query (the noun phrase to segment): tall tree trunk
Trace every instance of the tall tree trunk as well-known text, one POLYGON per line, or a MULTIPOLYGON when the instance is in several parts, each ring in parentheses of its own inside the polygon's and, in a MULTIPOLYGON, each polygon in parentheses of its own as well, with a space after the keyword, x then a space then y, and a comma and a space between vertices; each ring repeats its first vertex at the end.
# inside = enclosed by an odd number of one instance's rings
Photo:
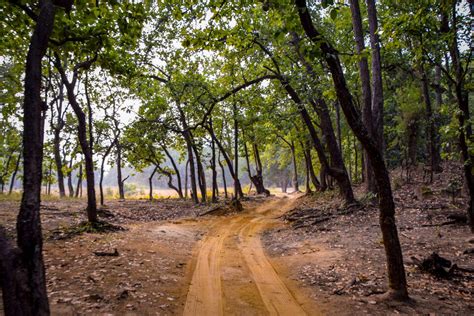
POLYGON ((433 172, 440 170, 440 165, 441 159, 439 151, 437 151, 438 146, 436 145, 437 133, 435 128, 435 124, 432 107, 431 99, 429 89, 429 84, 425 69, 422 64, 421 69, 421 85, 423 97, 425 105, 426 117, 427 122, 426 131, 428 142, 427 151, 430 158, 430 164, 431 168, 430 177, 430 182, 434 181, 433 180, 433 172))
MULTIPOLYGON (((61 75, 62 81, 65 85, 69 102, 75 113, 78 120, 78 134, 80 146, 84 156, 87 182, 87 211, 88 221, 92 223, 97 221, 97 206, 95 192, 95 181, 93 157, 93 153, 91 145, 88 139, 86 116, 76 98, 75 87, 77 76, 77 69, 70 83, 63 68, 60 61, 59 56, 56 56, 56 67, 61 75)), ((88 61, 92 63, 92 60, 88 61)))
POLYGON ((52 161, 50 161, 48 171, 47 191, 47 195, 51 195, 51 191, 52 175, 52 161))
POLYGON ((310 183, 311 183, 310 169, 312 166, 310 167, 310 160, 308 156, 308 151, 303 142, 301 141, 299 142, 304 154, 305 164, 305 193, 308 194, 312 192, 310 183))
POLYGON ((149 178, 149 200, 152 201, 153 201, 153 178, 158 168, 159 167, 155 166, 152 173, 151 174, 149 178))
POLYGON ((243 197, 243 194, 240 183, 238 179, 238 160, 239 156, 238 149, 238 130, 237 109, 237 105, 235 101, 233 103, 234 129, 234 175, 235 173, 234 182, 234 199, 238 202, 239 198, 243 197))
POLYGON ((218 193, 217 178, 216 155, 216 150, 214 141, 211 137, 211 159, 210 163, 212 171, 212 193, 211 202, 216 204, 217 200, 218 193))
POLYGON ((185 199, 189 198, 188 197, 188 177, 189 163, 189 159, 187 159, 185 167, 185 199))
POLYGON ((74 195, 74 189, 72 179, 72 170, 73 160, 72 155, 69 163, 68 178, 68 183, 69 197, 73 197, 74 195))
MULTIPOLYGON (((234 187, 235 185, 237 186, 238 194, 243 197, 242 187, 241 189, 240 181, 237 176, 235 172, 233 164, 225 149, 222 144, 216 136, 213 129, 209 128, 209 126, 206 126, 206 128, 215 142, 218 147, 220 152, 221 152, 228 167, 229 172, 234 182, 234 187)), ((220 161, 219 163, 222 165, 220 161)), ((235 196, 235 191, 234 194, 235 196)))
POLYGON ((117 181, 119 192, 119 197, 121 200, 125 200, 124 183, 122 175, 122 153, 121 146, 117 140, 116 146, 117 154, 116 159, 117 177, 117 181))
MULTIPOLYGON (((243 142, 244 149, 245 159, 247 167, 247 173, 250 181, 253 182, 252 179, 252 175, 251 171, 250 162, 248 151, 248 147, 246 141, 243 142)), ((250 189, 249 192, 250 194, 250 189)))
POLYGON ((337 141, 339 148, 340 154, 341 152, 341 157, 343 158, 342 152, 343 154, 342 145, 342 141, 341 124, 340 107, 338 102, 337 101, 335 102, 336 116, 337 135, 337 141))
POLYGON ((82 187, 83 170, 82 167, 82 160, 79 166, 79 170, 77 178, 78 178, 77 181, 76 189, 75 193, 75 197, 78 198, 79 196, 80 191, 82 187))
POLYGON ((355 159, 354 182, 358 180, 358 147, 357 141, 355 135, 354 137, 354 145, 355 159))
POLYGON ((469 205, 467 211, 471 232, 474 233, 474 178, 472 173, 473 167, 474 155, 470 153, 468 143, 472 138, 472 124, 470 120, 469 99, 469 95, 465 85, 465 81, 466 75, 461 63, 457 35, 457 20, 456 7, 457 1, 452 1, 451 8, 452 28, 449 27, 448 14, 444 9, 442 12, 442 24, 441 28, 442 32, 449 33, 450 37, 448 41, 450 55, 452 62, 452 68, 455 74, 454 80, 451 80, 451 84, 454 84, 456 100, 459 108, 458 115, 458 119, 460 128, 459 133, 459 145, 461 150, 464 172, 466 183, 469 193, 469 205))
POLYGON ((200 153, 197 147, 194 142, 194 141, 193 137, 191 140, 192 144, 192 146, 195 156, 198 174, 198 181, 201 193, 201 200, 204 204, 207 200, 207 188, 205 175, 204 168, 202 162, 200 153))
POLYGON ((226 181, 225 170, 223 165, 220 159, 220 154, 219 152, 218 159, 218 163, 221 169, 223 185, 224 187, 224 196, 226 200, 228 198, 227 185, 226 181))
POLYGON ((19 153, 15 166, 15 168, 11 178, 9 192, 8 194, 11 195, 12 193, 15 182, 16 176, 19 169, 20 162, 22 155, 23 154, 19 153))
POLYGON ((418 139, 418 120, 416 120, 409 123, 407 129, 407 133, 408 159, 407 166, 416 166, 417 162, 417 155, 418 145, 417 147, 418 139))
POLYGON ((252 144, 253 150, 254 158, 256 169, 256 175, 253 176, 253 180, 252 181, 256 187, 257 193, 260 194, 264 194, 268 197, 270 195, 270 191, 265 188, 263 178, 263 168, 262 164, 258 147, 258 146, 255 142, 252 144))
POLYGON ((375 0, 366 0, 367 6, 370 39, 372 63, 371 65, 372 71, 372 105, 372 126, 373 136, 377 142, 380 151, 384 156, 384 124, 383 120, 384 116, 384 105, 383 88, 380 49, 380 41, 378 33, 378 24, 375 0))
POLYGON ((60 149, 60 129, 55 127, 54 132, 53 147, 55 163, 56 165, 57 174, 57 178, 59 190, 59 194, 61 198, 65 197, 64 175, 62 168, 62 159, 60 149))
POLYGON ((321 128, 326 139, 327 147, 331 157, 331 167, 328 173, 336 180, 342 195, 344 196, 346 203, 353 203, 355 200, 350 179, 345 165, 340 147, 337 142, 332 124, 328 106, 324 99, 320 98, 311 101, 314 109, 318 114, 321 120, 321 128), (331 169, 337 169, 339 172, 332 172, 331 169))
POLYGON ((194 162, 194 158, 192 144, 191 140, 189 136, 189 131, 185 131, 183 134, 187 147, 189 165, 190 169, 191 187, 191 196, 195 204, 199 204, 199 200, 197 194, 196 174, 194 162))
MULTIPOLYGON (((370 75, 367 58, 363 54, 365 49, 364 40, 364 35, 359 4, 359 0, 350 0, 353 29, 356 43, 356 51, 359 56, 359 73, 361 81, 362 93, 362 120, 370 136, 374 135, 373 134, 372 100, 370 75)), ((366 181, 366 190, 369 192, 376 192, 374 176, 369 157, 366 152, 364 152, 365 156, 366 165, 365 169, 366 173, 365 177, 366 181)))
POLYGON ((104 171, 106 158, 107 158, 115 144, 115 140, 116 141, 115 139, 106 149, 102 158, 100 173, 100 179, 99 183, 100 193, 100 205, 104 205, 104 200, 103 185, 104 171))
MULTIPOLYGON (((326 173, 327 173, 335 178, 341 191, 341 195, 344 197, 346 204, 351 204, 355 202, 355 199, 348 175, 339 152, 339 156, 337 155, 338 151, 331 120, 326 116, 321 116, 321 122, 324 123, 324 133, 331 145, 330 149, 333 155, 332 160, 336 165, 334 167, 330 166, 323 146, 320 141, 309 114, 298 95, 291 85, 285 79, 279 79, 291 98, 297 105, 301 116, 308 130, 312 140, 320 162, 326 173)), ((321 179, 321 190, 327 190, 327 182, 321 179)), ((323 114, 328 112, 321 110, 320 113, 323 114)), ((319 105, 323 105, 326 103, 322 103, 319 105)))
POLYGON ((23 191, 22 199, 17 220, 17 249, 10 244, 3 229, 0 229, 0 279, 5 315, 49 315, 50 311, 46 288, 44 264, 42 254, 42 239, 40 213, 40 200, 42 176, 43 144, 43 136, 41 132, 42 115, 45 110, 45 105, 41 98, 42 59, 46 52, 50 35, 53 29, 55 10, 52 1, 42 0, 39 4, 39 13, 31 39, 26 61, 25 80, 23 128, 23 162, 24 166, 23 191))
POLYGON ((308 159, 308 165, 311 181, 316 189, 317 190, 321 190, 321 184, 317 178, 317 177, 314 170, 312 159, 311 148, 310 141, 308 140, 306 140, 305 147, 306 151, 306 155, 308 159))
POLYGON ((9 154, 7 160, 5 164, 4 171, 2 175, 0 175, 0 179, 1 189, 0 193, 3 194, 4 190, 5 183, 5 179, 8 174, 8 172, 10 165, 11 159, 12 159, 15 152, 13 149, 9 154))
POLYGON ((337 51, 329 44, 313 25, 311 16, 305 0, 295 0, 301 24, 305 32, 310 40, 321 49, 323 57, 327 64, 331 73, 337 96, 348 123, 352 130, 364 147, 368 154, 373 168, 378 190, 380 215, 379 219, 385 250, 387 261, 387 268, 389 284, 389 289, 388 296, 395 299, 404 300, 408 299, 407 285, 402 253, 397 230, 395 218, 395 206, 392 193, 389 175, 383 156, 378 147, 376 142, 370 135, 361 118, 359 113, 354 105, 353 98, 347 86, 342 68, 337 51))
POLYGON ((435 151, 439 154, 439 158, 438 169, 434 172, 442 172, 441 162, 442 162, 440 155, 441 151, 441 145, 439 129, 440 125, 440 116, 439 112, 441 109, 443 101, 443 98, 441 84, 441 67, 437 66, 435 68, 435 83, 436 87, 435 92, 436 109, 433 113, 434 129, 438 132, 436 133, 435 146, 436 146, 435 151))
POLYGON ((104 197, 103 186, 104 170, 105 158, 106 160, 105 154, 102 158, 100 173, 99 185, 100 195, 100 205, 103 206, 104 204, 104 197))
POLYGON ((293 172, 293 177, 292 181, 294 192, 299 192, 299 191, 298 172, 297 167, 296 155, 295 146, 293 141, 291 141, 290 145, 291 155, 292 153, 293 172))

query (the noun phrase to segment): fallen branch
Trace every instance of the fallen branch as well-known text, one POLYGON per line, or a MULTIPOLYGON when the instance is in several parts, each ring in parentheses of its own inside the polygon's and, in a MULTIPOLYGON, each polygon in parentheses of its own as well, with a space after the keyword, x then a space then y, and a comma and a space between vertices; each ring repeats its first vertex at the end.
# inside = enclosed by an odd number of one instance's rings
POLYGON ((114 252, 94 252, 93 251, 94 255, 99 256, 110 256, 115 257, 119 256, 119 254, 116 248, 114 248, 114 252))

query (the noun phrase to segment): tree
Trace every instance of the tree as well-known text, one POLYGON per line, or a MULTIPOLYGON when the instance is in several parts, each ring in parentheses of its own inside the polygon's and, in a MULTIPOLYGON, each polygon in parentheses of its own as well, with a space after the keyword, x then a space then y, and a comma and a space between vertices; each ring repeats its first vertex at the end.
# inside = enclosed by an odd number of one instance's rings
MULTIPOLYGON (((42 253, 42 245, 41 224, 39 216, 42 172, 43 138, 41 124, 45 110, 45 104, 41 97, 42 61, 48 47, 48 42, 53 30, 56 10, 52 1, 44 0, 39 2, 40 9, 31 39, 26 62, 25 78, 23 148, 24 176, 23 195, 17 222, 17 240, 18 248, 11 247, 3 229, 0 229, 0 250, 1 282, 6 315, 49 315, 49 306, 46 289, 45 274, 42 253)), ((68 2, 69 9, 73 2, 68 2)))
POLYGON ((353 98, 347 86, 345 78, 337 52, 315 27, 305 0, 295 0, 295 4, 299 15, 300 22, 306 34, 311 41, 319 46, 323 57, 329 68, 339 102, 349 124, 354 133, 361 142, 368 154, 373 168, 379 195, 380 222, 387 261, 387 266, 389 282, 389 292, 387 293, 390 298, 404 300, 408 298, 407 286, 402 253, 395 221, 395 207, 393 199, 389 176, 382 154, 375 141, 370 135, 362 122, 361 117, 354 104, 353 98))

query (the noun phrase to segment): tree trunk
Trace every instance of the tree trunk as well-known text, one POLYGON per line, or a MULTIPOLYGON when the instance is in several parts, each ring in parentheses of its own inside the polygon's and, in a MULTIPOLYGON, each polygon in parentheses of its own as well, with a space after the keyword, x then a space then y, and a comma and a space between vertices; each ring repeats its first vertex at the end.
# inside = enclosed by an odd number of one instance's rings
MULTIPOLYGON (((213 130, 214 129, 209 128, 209 126, 206 126, 206 128, 215 142, 223 156, 225 160, 228 167, 229 173, 230 173, 235 185, 237 185, 238 194, 243 197, 243 193, 241 188, 240 181, 235 173, 233 164, 225 149, 222 144, 217 138, 213 130)), ((221 165, 222 166, 221 162, 219 162, 221 165)), ((234 194, 235 196, 235 191, 234 194)))
MULTIPOLYGON (((359 56, 359 72, 361 81, 362 93, 362 120, 370 136, 373 136, 372 100, 371 89, 370 76, 367 58, 363 54, 365 49, 364 40, 364 35, 359 4, 359 0, 350 0, 350 4, 352 17, 352 22, 356 45, 356 51, 359 56)), ((367 164, 365 169, 366 173, 365 180, 366 178, 366 188, 367 192, 376 192, 374 176, 369 157, 365 151, 364 153, 366 157, 365 160, 367 164)))
POLYGON ((426 127, 426 131, 428 143, 427 149, 428 157, 430 157, 430 164, 431 168, 430 177, 430 184, 433 180, 433 172, 440 170, 440 164, 441 160, 440 153, 436 150, 440 147, 436 143, 437 135, 437 131, 435 128, 435 124, 432 107, 431 99, 429 91, 429 84, 427 76, 422 64, 421 69, 421 85, 423 97, 425 105, 426 117, 427 124, 426 127))
POLYGON ((407 143, 408 149, 407 147, 408 153, 408 160, 407 165, 410 166, 416 166, 417 162, 417 152, 418 148, 417 144, 418 136, 418 120, 417 120, 410 122, 407 127, 407 137, 408 145, 407 143))
POLYGON ((167 170, 163 168, 159 165, 156 165, 157 168, 159 172, 165 175, 168 179, 168 187, 174 190, 179 194, 180 192, 178 188, 173 184, 172 179, 172 173, 167 170))
POLYGON ((42 176, 43 144, 43 136, 41 132, 41 126, 42 114, 45 110, 45 105, 41 98, 42 59, 46 52, 50 35, 53 29, 55 10, 52 1, 44 0, 40 2, 40 9, 35 28, 32 35, 26 61, 25 80, 23 128, 23 162, 24 166, 23 191, 22 199, 17 220, 17 241, 18 249, 11 246, 4 231, 0 228, 0 277, 5 315, 49 315, 50 311, 46 288, 44 264, 42 254, 42 239, 40 213, 40 200, 42 176))
POLYGON ((100 191, 100 205, 104 205, 104 199, 103 186, 104 170, 106 158, 107 158, 115 144, 115 139, 107 148, 102 158, 100 173, 100 179, 99 183, 100 191))
POLYGON ((218 193, 217 178, 216 159, 216 154, 215 143, 213 139, 211 139, 211 163, 210 163, 212 171, 212 195, 211 202, 216 204, 217 200, 218 193))
POLYGON ((8 174, 8 172, 10 165, 11 159, 12 159, 15 152, 15 150, 12 150, 9 154, 5 164, 4 171, 2 175, 0 175, 0 179, 1 189, 0 193, 3 194, 4 190, 5 183, 5 179, 8 174))
POLYGON ((455 80, 454 80, 456 100, 458 104, 458 119, 460 128, 459 135, 459 145, 461 149, 462 159, 465 179, 469 193, 469 203, 467 211, 471 232, 474 233, 474 180, 472 172, 474 156, 469 150, 468 141, 472 139, 472 124, 470 120, 469 99, 468 91, 465 87, 465 71, 462 66, 460 58, 460 54, 458 46, 457 29, 456 1, 453 1, 451 9, 452 23, 453 29, 450 29, 448 19, 446 12, 442 11, 442 31, 447 33, 449 32, 452 37, 448 42, 450 54, 452 62, 452 67, 455 73, 455 80))
POLYGON ((161 146, 166 155, 169 159, 172 165, 174 171, 176 175, 177 181, 178 194, 180 198, 183 198, 184 197, 182 189, 182 185, 181 178, 179 170, 175 161, 165 146, 161 146))
POLYGON ((378 33, 378 26, 376 5, 374 0, 366 0, 367 6, 369 28, 371 51, 372 62, 371 66, 372 70, 372 121, 372 126, 373 136, 377 142, 380 151, 384 156, 384 124, 383 120, 384 116, 384 103, 383 88, 380 49, 380 41, 378 33))
POLYGON ((194 159, 192 144, 189 136, 189 132, 185 131, 184 133, 183 131, 183 136, 186 142, 187 148, 189 165, 190 169, 191 185, 191 196, 195 204, 199 204, 199 200, 197 194, 196 174, 195 170, 194 159))
MULTIPOLYGON (((84 112, 76 99, 76 95, 74 90, 76 81, 74 78, 72 82, 69 81, 58 57, 56 57, 56 67, 61 75, 62 81, 65 85, 69 102, 75 113, 78 120, 78 134, 80 146, 84 156, 86 173, 87 187, 87 214, 89 222, 97 222, 97 209, 95 191, 95 181, 93 157, 93 151, 90 142, 88 141, 86 117, 84 112)), ((74 76, 78 76, 76 72, 74 76)))
POLYGON ((223 165, 220 159, 220 154, 219 152, 218 159, 218 163, 221 169, 223 183, 224 189, 224 196, 226 200, 228 197, 227 186, 226 181, 225 170, 223 165))
POLYGON ((234 182, 234 198, 235 200, 239 200, 239 198, 243 197, 243 194, 240 183, 238 179, 238 159, 239 155, 238 150, 238 130, 237 109, 237 105, 235 101, 233 103, 234 129, 234 175, 235 173, 234 182))
MULTIPOLYGON (((301 116, 304 122, 307 127, 320 161, 322 168, 324 167, 325 171, 335 178, 338 183, 341 193, 345 200, 346 204, 354 203, 355 200, 347 171, 342 161, 335 138, 330 117, 328 122, 328 112, 324 111, 324 108, 320 109, 326 103, 321 103, 316 107, 322 116, 321 119, 321 123, 325 122, 323 131, 328 141, 331 145, 332 160, 335 165, 330 167, 330 165, 323 146, 320 141, 309 114, 303 104, 297 93, 293 88, 286 80, 282 79, 281 82, 291 98, 297 105, 301 116), (327 116, 323 114, 327 113, 327 116)), ((321 179, 321 190, 327 190, 327 182, 321 179)))
POLYGON ((310 176, 311 181, 313 184, 313 185, 318 191, 321 190, 321 184, 317 178, 315 173, 312 160, 311 149, 310 141, 308 140, 306 140, 305 146, 306 154, 308 161, 308 165, 310 176))
POLYGON ((51 190, 52 174, 52 161, 50 161, 49 168, 48 167, 48 172, 47 195, 51 195, 51 190))
POLYGON ((336 180, 341 193, 345 199, 347 204, 353 203, 355 200, 350 179, 343 159, 342 153, 336 139, 328 107, 324 99, 321 98, 311 101, 314 109, 319 115, 321 123, 321 128, 326 139, 327 147, 331 157, 331 165, 327 172, 336 180), (331 171, 336 168, 338 172, 331 171))
POLYGON ((188 176, 189 162, 189 158, 186 162, 185 169, 185 199, 189 198, 188 197, 188 176))
POLYGON ((62 168, 62 159, 60 151, 60 129, 56 128, 55 130, 54 128, 54 136, 53 143, 54 157, 56 166, 57 174, 57 178, 59 190, 59 194, 61 198, 65 197, 64 175, 62 168))
POLYGON ((200 153, 197 147, 194 142, 194 138, 191 138, 192 147, 195 154, 196 163, 198 171, 198 181, 201 193, 201 203, 205 203, 207 199, 207 188, 205 174, 204 169, 203 167, 200 153))
MULTIPOLYGON (((60 134, 62 129, 64 125, 64 122, 62 118, 63 110, 62 112, 63 106, 62 108, 64 96, 63 88, 64 88, 63 84, 60 84, 59 91, 59 104, 57 107, 57 121, 55 126, 53 122, 53 118, 51 118, 51 126, 53 130, 54 134, 53 143, 53 150, 57 173, 57 178, 60 198, 66 197, 65 196, 64 174, 62 169, 63 165, 63 161, 61 156, 60 145, 61 139, 60 134)), ((53 114, 53 109, 51 106, 51 111, 53 114)))
POLYGON ((310 168, 310 161, 308 155, 308 151, 302 141, 299 141, 300 144, 304 154, 305 164, 305 193, 308 194, 312 192, 311 190, 310 181, 311 183, 310 169, 312 166, 310 168))
POLYGON ((404 300, 408 299, 407 285, 402 253, 395 220, 395 206, 392 193, 389 175, 383 156, 376 143, 367 130, 353 102, 353 98, 347 86, 342 68, 337 51, 326 41, 314 26, 305 0, 295 0, 301 24, 310 40, 321 49, 324 58, 330 70, 338 99, 349 125, 368 153, 374 173, 377 184, 380 214, 379 220, 381 228, 387 261, 387 266, 389 285, 388 297, 395 299, 404 300))
POLYGON ((72 179, 72 168, 73 160, 72 155, 69 164, 68 179, 68 183, 69 197, 73 197, 74 195, 74 189, 72 179))
POLYGON ((283 193, 287 193, 288 179, 287 175, 285 175, 283 180, 281 182, 281 190, 283 193))
MULTIPOLYGON (((441 143, 439 130, 440 124, 440 118, 439 111, 441 110, 443 99, 441 85, 441 68, 438 66, 436 66, 435 71, 435 80, 436 90, 435 88, 436 96, 436 108, 433 113, 434 129, 438 132, 436 133, 435 146, 436 146, 435 151, 440 154, 441 150, 441 143)), ((440 160, 438 164, 439 168, 434 172, 442 172, 441 161, 441 157, 439 156, 440 160)))
POLYGON ((149 200, 152 201, 153 201, 153 178, 158 168, 159 167, 155 166, 152 173, 151 174, 149 178, 149 200))
POLYGON ((252 146, 253 146, 253 150, 255 163, 256 167, 256 175, 253 176, 253 180, 252 181, 254 184, 256 188, 257 192, 257 194, 264 194, 267 196, 271 195, 269 190, 265 188, 263 178, 263 168, 258 148, 258 145, 254 142, 252 146))
POLYGON ((82 161, 79 166, 79 170, 77 178, 78 178, 76 187, 75 196, 77 198, 79 197, 79 193, 81 189, 82 185, 83 172, 82 165, 82 161))
POLYGON ((18 172, 21 158, 21 152, 18 156, 15 166, 15 168, 11 178, 9 192, 8 194, 11 195, 12 193, 15 182, 16 176, 18 172))
POLYGON ((293 172, 293 176, 292 181, 294 192, 299 192, 299 186, 298 177, 297 164, 296 157, 295 146, 293 141, 291 141, 290 145, 291 155, 292 153, 293 172))
POLYGON ((116 159, 117 177, 117 181, 119 193, 119 199, 123 200, 125 199, 124 184, 122 174, 122 157, 121 146, 117 141, 116 146, 117 154, 116 159))
POLYGON ((335 105, 336 113, 336 117, 337 135, 337 141, 339 148, 340 154, 341 152, 341 156, 343 159, 342 140, 341 125, 340 108, 339 103, 336 101, 334 105, 335 105))

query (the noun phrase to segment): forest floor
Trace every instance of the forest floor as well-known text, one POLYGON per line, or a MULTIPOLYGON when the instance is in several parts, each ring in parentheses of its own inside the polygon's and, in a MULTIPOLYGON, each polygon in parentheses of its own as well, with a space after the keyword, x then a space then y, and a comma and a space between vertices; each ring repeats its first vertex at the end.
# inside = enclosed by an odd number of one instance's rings
MULTIPOLYGON (((467 201, 459 196, 454 200, 443 192, 448 184, 462 175, 459 166, 447 165, 443 174, 436 175, 433 184, 423 184, 421 173, 413 172, 407 184, 397 172, 393 173, 398 224, 412 301, 404 304, 377 300, 377 295, 386 289, 385 260, 376 207, 368 205, 362 208, 340 209, 340 201, 331 193, 309 195, 291 194, 267 198, 253 197, 244 202, 244 211, 236 214, 227 206, 194 206, 188 201, 169 199, 150 202, 138 200, 108 201, 103 213, 105 221, 125 229, 106 233, 82 233, 85 200, 44 201, 42 208, 42 219, 45 239, 44 252, 50 301, 53 314, 65 315, 86 314, 177 315, 214 315, 225 314, 254 315, 269 314, 308 315, 327 314, 339 315, 368 314, 459 314, 472 315, 474 311, 474 274, 459 272, 448 278, 440 278, 421 271, 410 257, 424 258, 435 252, 461 267, 474 268, 473 254, 463 252, 474 247, 472 237, 466 224, 441 225, 451 213, 461 213, 467 201), (216 210, 205 216, 199 216, 211 210, 216 210)), ((0 221, 14 237, 14 224, 19 202, 1 201, 0 206, 0 221)))

